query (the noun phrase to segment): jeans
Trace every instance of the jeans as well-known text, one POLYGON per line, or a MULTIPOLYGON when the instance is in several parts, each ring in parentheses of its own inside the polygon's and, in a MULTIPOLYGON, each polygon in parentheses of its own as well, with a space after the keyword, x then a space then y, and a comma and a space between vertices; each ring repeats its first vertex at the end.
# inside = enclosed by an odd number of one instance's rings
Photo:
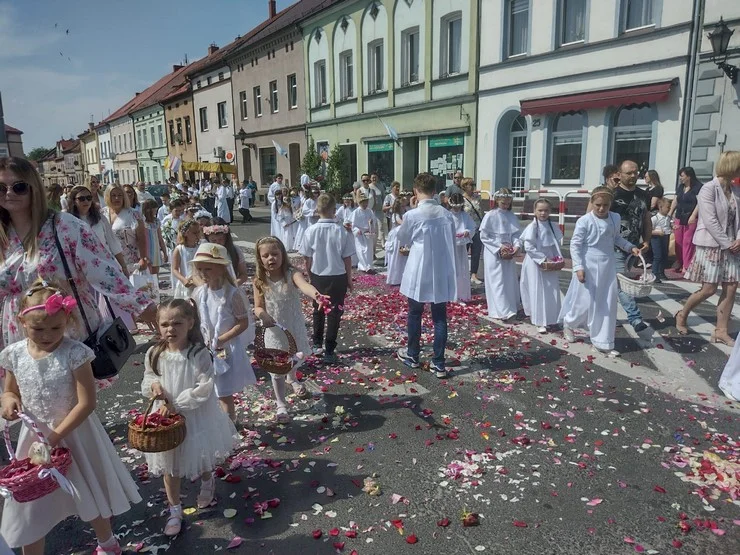
POLYGON ((663 276, 665 271, 665 265, 668 255, 669 243, 670 235, 665 235, 663 236, 653 236, 651 239, 651 248, 653 255, 653 274, 659 278, 663 276))
POLYGON ((343 311, 343 307, 347 291, 348 281, 346 274, 330 276, 321 276, 311 273, 310 275, 311 283, 321 294, 329 296, 332 307, 328 317, 314 300, 313 305, 313 346, 321 346, 324 342, 324 332, 326 323, 326 354, 333 354, 336 348, 338 332, 343 311))
MULTIPOLYGON (((627 314, 630 325, 634 326, 643 321, 641 313, 634 298, 620 289, 618 293, 619 301, 627 314)), ((625 273, 625 262, 628 254, 620 250, 615 250, 616 273, 625 273)))
MULTIPOLYGON (((445 351, 447 340, 447 303, 431 303, 431 313, 434 326, 433 357, 433 363, 441 369, 445 369, 445 351)), ((420 346, 422 315, 424 310, 424 304, 408 298, 408 314, 407 321, 408 343, 407 351, 409 356, 418 361, 420 350, 420 346)))
POLYGON ((470 269, 471 275, 477 274, 479 267, 482 250, 483 246, 480 237, 480 232, 477 230, 473 237, 470 249, 471 257, 470 265, 470 269))

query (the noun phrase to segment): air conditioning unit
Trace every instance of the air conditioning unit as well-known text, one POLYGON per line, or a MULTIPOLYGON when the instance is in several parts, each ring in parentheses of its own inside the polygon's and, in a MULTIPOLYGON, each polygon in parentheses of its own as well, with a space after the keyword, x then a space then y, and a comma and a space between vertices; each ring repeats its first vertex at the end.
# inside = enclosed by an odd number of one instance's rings
POLYGON ((218 147, 213 149, 213 154, 216 158, 220 159, 224 158, 225 154, 225 150, 221 147, 218 147))

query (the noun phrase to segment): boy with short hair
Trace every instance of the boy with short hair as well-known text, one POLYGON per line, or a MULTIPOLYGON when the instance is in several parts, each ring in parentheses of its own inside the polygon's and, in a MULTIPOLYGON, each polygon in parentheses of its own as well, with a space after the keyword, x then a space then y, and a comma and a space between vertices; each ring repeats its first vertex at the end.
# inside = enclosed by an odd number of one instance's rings
POLYGON ((437 378, 443 379, 449 376, 445 364, 445 351, 447 339, 447 303, 455 301, 457 294, 455 263, 455 222, 452 215, 434 199, 437 181, 430 173, 421 173, 415 178, 413 187, 418 206, 406 213, 396 235, 399 244, 411 246, 399 291, 408 298, 407 332, 408 336, 407 348, 398 348, 397 357, 407 366, 418 368, 419 362, 422 314, 426 303, 430 303, 434 328, 433 357, 430 368, 437 378))
POLYGON ((658 213, 652 216, 652 225, 651 248, 653 255, 653 265, 652 269, 656 278, 655 282, 660 284, 664 280, 668 279, 664 273, 665 263, 668 256, 669 244, 670 236, 672 232, 672 222, 669 214, 671 203, 669 199, 664 197, 657 200, 658 213))
POLYGON ((324 342, 324 334, 326 322, 326 346, 323 359, 326 364, 335 364, 338 360, 335 350, 337 343, 337 337, 347 291, 352 291, 351 270, 351 257, 356 252, 352 236, 335 220, 336 204, 333 198, 327 194, 321 194, 316 201, 317 209, 320 219, 306 230, 301 241, 300 254, 305 257, 306 269, 309 274, 310 282, 321 294, 329 297, 331 308, 327 318, 323 307, 314 301, 313 306, 313 345, 315 354, 320 354, 324 342))

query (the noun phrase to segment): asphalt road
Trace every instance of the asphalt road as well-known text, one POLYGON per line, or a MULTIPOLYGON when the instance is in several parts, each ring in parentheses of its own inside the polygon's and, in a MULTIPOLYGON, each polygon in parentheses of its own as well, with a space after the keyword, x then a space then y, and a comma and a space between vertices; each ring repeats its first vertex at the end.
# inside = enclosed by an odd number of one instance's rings
MULTIPOLYGON (((678 338, 670 316, 695 286, 680 281, 662 285, 639 304, 655 334, 637 338, 628 325, 617 329, 617 346, 624 354, 619 360, 596 355, 585 342, 567 346, 558 334, 538 335, 525 320, 501 327, 485 318, 485 299, 450 307, 450 359, 457 360, 453 379, 441 382, 425 371, 405 368, 392 355, 404 337, 405 299, 383 284, 382 276, 357 278, 341 330, 340 365, 326 368, 310 359, 303 371, 314 398, 293 403, 294 423, 283 427, 271 423, 273 404, 268 380, 244 393, 240 405, 244 442, 217 488, 218 503, 207 511, 192 511, 180 536, 170 542, 162 534, 165 504, 161 480, 146 478, 140 455, 125 446, 128 411, 144 404, 139 392, 146 344, 142 344, 114 387, 100 393, 98 412, 146 500, 114 521, 114 530, 131 552, 187 555, 218 552, 280 554, 424 554, 511 553, 519 554, 740 553, 740 507, 730 499, 730 491, 738 492, 740 472, 740 405, 727 402, 715 386, 730 349, 708 343, 714 311, 707 305, 689 323, 696 333, 678 338), (363 492, 364 480, 375 475, 378 496, 363 492), (463 526, 462 513, 478 514, 478 526, 463 526), (713 471, 721 475, 720 488, 712 488, 713 471), (703 473, 687 477, 704 460, 703 473), (266 510, 259 504, 276 499, 266 510)), ((68 520, 49 536, 47 554, 89 553, 93 546, 91 533, 77 521, 68 520)), ((250 224, 232 226, 240 247, 253 257, 250 244, 270 230, 266 218, 250 224)), ((194 508, 197 483, 184 486, 184 507, 194 508)), ((566 290, 571 274, 563 271, 561 287, 566 290)), ((425 339, 431 331, 430 322, 425 321, 425 339)))

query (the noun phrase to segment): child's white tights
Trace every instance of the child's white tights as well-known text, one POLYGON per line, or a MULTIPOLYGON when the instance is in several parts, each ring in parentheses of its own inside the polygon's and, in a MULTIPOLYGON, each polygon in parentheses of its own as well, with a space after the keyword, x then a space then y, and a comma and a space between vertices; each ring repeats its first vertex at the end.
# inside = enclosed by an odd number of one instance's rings
POLYGON ((281 375, 271 374, 272 383, 278 408, 287 408, 286 393, 286 382, 295 388, 299 383, 296 377, 296 366, 286 375, 281 375))

